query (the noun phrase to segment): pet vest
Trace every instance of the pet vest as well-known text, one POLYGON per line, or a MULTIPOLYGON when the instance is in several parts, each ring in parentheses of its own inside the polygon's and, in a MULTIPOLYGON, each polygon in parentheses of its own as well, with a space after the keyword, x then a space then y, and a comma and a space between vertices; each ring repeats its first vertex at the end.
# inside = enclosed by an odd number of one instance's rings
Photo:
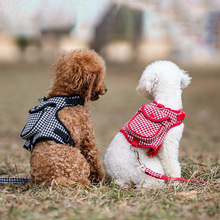
POLYGON ((68 130, 58 117, 58 112, 65 107, 73 107, 77 105, 84 105, 84 100, 78 95, 73 96, 69 96, 59 95, 48 99, 44 97, 42 101, 36 106, 29 110, 29 116, 26 124, 24 128, 21 133, 21 137, 26 140, 24 147, 28 150, 30 150, 36 145, 37 141, 44 139, 45 140, 53 140, 57 143, 64 144, 68 144, 73 147, 75 144, 68 130))
POLYGON ((130 144, 135 147, 148 148, 152 149, 148 152, 148 156, 155 156, 158 152, 161 146, 167 132, 173 127, 177 126, 181 124, 185 117, 185 113, 181 110, 176 111, 165 107, 161 104, 159 104, 155 101, 147 105, 148 104, 144 104, 128 122, 121 128, 120 132, 122 132, 130 144))

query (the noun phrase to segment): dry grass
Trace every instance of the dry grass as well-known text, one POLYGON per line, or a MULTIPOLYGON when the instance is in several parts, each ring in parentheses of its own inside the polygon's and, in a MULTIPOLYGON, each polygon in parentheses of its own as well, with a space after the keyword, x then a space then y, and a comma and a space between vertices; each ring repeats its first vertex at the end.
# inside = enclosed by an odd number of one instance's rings
MULTIPOLYGON (((52 189, 34 185, 30 186, 21 184, 0 185, 0 213, 1 219, 130 219, 219 219, 220 215, 219 207, 220 201, 219 193, 220 189, 219 184, 196 184, 182 183, 175 187, 167 183, 163 189, 137 190, 130 188, 124 188, 120 189, 106 179, 100 187, 95 186, 87 189, 78 186, 66 188, 58 188, 52 189)), ((185 67, 193 78, 191 85, 183 93, 184 110, 187 113, 184 136, 181 142, 180 155, 183 177, 204 180, 220 180, 219 152, 220 140, 219 132, 220 128, 220 103, 219 99, 220 89, 220 67, 185 67)), ((0 176, 29 176, 29 152, 21 148, 24 142, 19 136, 27 118, 27 110, 37 103, 37 98, 46 94, 51 82, 48 64, 18 64, 14 65, 0 65, 0 176)), ((108 144, 120 128, 141 105, 149 102, 134 91, 144 66, 135 64, 123 65, 117 65, 109 64, 107 70, 107 77, 108 93, 97 102, 91 103, 93 107, 91 111, 95 126, 97 141, 100 148, 102 161, 108 144)))

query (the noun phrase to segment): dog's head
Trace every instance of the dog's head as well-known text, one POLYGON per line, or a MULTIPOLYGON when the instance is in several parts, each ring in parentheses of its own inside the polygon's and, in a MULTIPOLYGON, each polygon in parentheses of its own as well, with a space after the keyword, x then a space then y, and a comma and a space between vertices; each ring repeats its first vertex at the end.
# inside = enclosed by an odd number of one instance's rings
POLYGON ((77 94, 86 100, 85 101, 91 100, 93 101, 98 99, 100 95, 104 95, 107 90, 104 81, 105 69, 105 62, 97 53, 92 50, 82 49, 77 49, 70 52, 64 53, 61 57, 54 65, 55 73, 54 84, 50 93, 49 96, 53 96, 50 94, 61 95, 61 94, 68 95, 73 95, 77 94))
POLYGON ((190 84, 191 78, 185 71, 180 69, 177 65, 170 61, 157 61, 147 66, 142 75, 139 81, 139 85, 137 87, 137 91, 139 92, 151 100, 156 98, 154 97, 158 95, 158 94, 163 93, 171 94, 180 92, 190 84))

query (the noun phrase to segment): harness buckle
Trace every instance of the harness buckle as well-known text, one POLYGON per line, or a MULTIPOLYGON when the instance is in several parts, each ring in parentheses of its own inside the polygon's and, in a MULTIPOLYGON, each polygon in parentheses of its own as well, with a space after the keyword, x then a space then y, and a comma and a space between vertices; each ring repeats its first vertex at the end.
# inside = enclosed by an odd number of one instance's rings
POLYGON ((41 103, 47 100, 46 97, 42 97, 38 98, 39 103, 41 103))

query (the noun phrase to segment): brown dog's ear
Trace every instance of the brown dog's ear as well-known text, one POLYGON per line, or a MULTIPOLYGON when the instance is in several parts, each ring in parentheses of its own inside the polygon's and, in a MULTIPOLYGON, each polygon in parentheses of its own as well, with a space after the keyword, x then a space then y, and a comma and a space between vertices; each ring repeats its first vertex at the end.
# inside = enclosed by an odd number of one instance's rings
POLYGON ((84 98, 87 103, 91 98, 94 86, 96 82, 96 78, 97 78, 96 74, 89 74, 85 77, 84 78, 84 82, 82 86, 82 90, 84 90, 84 98))
POLYGON ((85 74, 84 76, 83 71, 80 67, 81 66, 76 67, 72 69, 68 70, 71 72, 69 73, 74 72, 74 74, 69 74, 71 77, 71 84, 70 86, 72 91, 78 92, 80 90, 87 80, 86 78, 85 80, 85 74))

